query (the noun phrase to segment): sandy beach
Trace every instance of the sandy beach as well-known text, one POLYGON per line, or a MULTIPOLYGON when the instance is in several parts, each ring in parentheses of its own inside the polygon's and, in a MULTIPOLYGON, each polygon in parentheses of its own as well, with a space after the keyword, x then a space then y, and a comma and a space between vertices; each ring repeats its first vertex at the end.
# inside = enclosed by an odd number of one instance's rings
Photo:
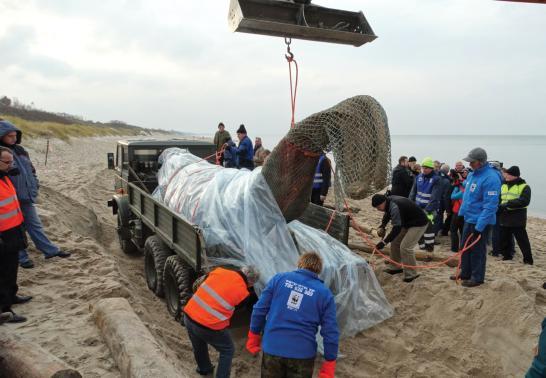
MULTIPOLYGON (((16 311, 30 318, 26 323, 2 326, 2 331, 19 335, 24 339, 35 343, 80 371, 86 377, 119 377, 120 373, 91 316, 89 306, 102 297, 125 297, 160 344, 169 361, 180 370, 197 377, 191 347, 185 329, 171 318, 163 301, 157 298, 145 285, 142 256, 131 257, 124 255, 119 246, 115 232, 116 220, 105 202, 112 197, 114 173, 106 168, 106 153, 115 151, 116 137, 96 138, 74 139, 68 143, 52 140, 47 166, 44 167, 46 140, 23 140, 37 169, 41 184, 38 208, 48 234, 61 248, 72 253, 72 258, 46 260, 31 244, 30 254, 36 265, 34 269, 19 269, 20 294, 35 296, 30 303, 17 306, 16 311)), ((520 251, 513 262, 503 262, 489 256, 485 284, 476 288, 466 289, 448 279, 454 268, 423 269, 420 278, 409 284, 403 283, 400 276, 391 276, 382 272, 384 264, 374 256, 377 277, 396 312, 392 318, 352 338, 341 341, 336 377, 521 377, 529 367, 540 330, 540 324, 546 313, 546 290, 541 288, 546 279, 546 219, 529 218, 528 229, 535 260, 535 266, 523 265, 520 251)), ((232 377, 259 377, 260 360, 250 356, 244 349, 246 330, 240 329, 234 332, 236 347, 232 377)), ((372 209, 368 200, 350 201, 350 205, 361 210, 355 215, 360 223, 372 227, 379 226, 381 214, 372 209)), ((437 250, 449 253, 449 237, 441 237, 437 250)), ((353 232, 350 237, 352 242, 361 242, 360 237, 353 232)))

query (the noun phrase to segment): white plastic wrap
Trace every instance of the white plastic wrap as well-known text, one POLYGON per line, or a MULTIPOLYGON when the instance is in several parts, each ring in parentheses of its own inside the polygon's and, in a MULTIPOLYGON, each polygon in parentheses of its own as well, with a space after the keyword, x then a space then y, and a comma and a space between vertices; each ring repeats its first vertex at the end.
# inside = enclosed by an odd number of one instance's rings
POLYGON ((158 160, 162 167, 158 173, 158 187, 154 192, 154 197, 192 223, 203 229, 208 263, 212 266, 223 265, 241 266, 249 264, 255 265, 261 271, 261 280, 255 287, 258 295, 268 280, 276 273, 295 270, 300 251, 315 250, 324 260, 324 270, 321 276, 335 295, 338 321, 342 336, 351 336, 392 316, 392 311, 375 276, 366 261, 354 254, 344 245, 323 232, 304 225, 297 221, 287 224, 259 168, 252 171, 220 167, 209 163, 181 149, 171 148, 164 151, 158 160), (298 248, 290 232, 294 234, 298 248))

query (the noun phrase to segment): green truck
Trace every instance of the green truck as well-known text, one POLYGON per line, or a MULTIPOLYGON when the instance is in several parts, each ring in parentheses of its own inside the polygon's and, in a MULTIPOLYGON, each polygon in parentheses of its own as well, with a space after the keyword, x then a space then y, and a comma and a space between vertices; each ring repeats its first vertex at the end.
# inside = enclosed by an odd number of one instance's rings
MULTIPOLYGON (((147 287, 160 297, 165 297, 168 312, 179 321, 182 308, 193 293, 192 285, 199 276, 206 273, 202 262, 206 261, 206 245, 200 228, 188 221, 154 198, 152 194, 157 185, 157 173, 160 167, 158 161, 159 156, 165 149, 174 147, 183 149, 214 164, 215 160, 215 145, 209 142, 183 139, 172 139, 168 140, 124 140, 117 143, 116 153, 108 153, 108 167, 115 172, 114 194, 108 203, 117 219, 117 234, 122 251, 129 255, 144 254, 144 268, 147 287)), ((349 228, 349 219, 347 215, 311 204, 299 221, 320 229, 327 229, 330 235, 347 244, 349 228)))

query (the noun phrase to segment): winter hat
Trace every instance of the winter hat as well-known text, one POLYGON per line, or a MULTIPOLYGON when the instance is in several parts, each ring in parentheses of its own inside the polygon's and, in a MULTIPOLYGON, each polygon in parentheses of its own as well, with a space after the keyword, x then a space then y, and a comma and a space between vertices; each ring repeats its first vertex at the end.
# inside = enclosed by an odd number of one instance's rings
POLYGON ((247 134, 246 128, 245 128, 244 124, 241 124, 238 129, 236 133, 242 133, 247 134))
POLYGON ((408 162, 415 162, 417 161, 415 157, 414 156, 410 156, 412 157, 409 157, 408 162))
POLYGON ((375 194, 372 198, 372 205, 374 208, 385 202, 387 198, 386 197, 385 195, 381 194, 375 194))
POLYGON ((430 157, 425 157, 421 163, 421 166, 423 167, 432 168, 433 170, 434 166, 434 162, 432 158, 430 157))
POLYGON ((506 170, 506 173, 512 176, 516 177, 520 177, 520 170, 518 166, 512 166, 506 170))

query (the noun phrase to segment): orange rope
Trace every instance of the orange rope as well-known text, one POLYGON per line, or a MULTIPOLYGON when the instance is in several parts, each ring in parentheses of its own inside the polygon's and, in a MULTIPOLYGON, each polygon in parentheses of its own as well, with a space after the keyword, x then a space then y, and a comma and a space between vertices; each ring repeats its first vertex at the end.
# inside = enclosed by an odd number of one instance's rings
POLYGON ((326 228, 325 227, 325 232, 328 233, 330 227, 333 221, 336 211, 335 209, 334 211, 333 211, 326 228))
POLYGON ((362 230, 356 221, 345 199, 344 198, 345 205, 351 219, 357 230, 357 233, 369 244, 370 248, 380 256, 394 265, 404 268, 419 269, 430 269, 439 267, 444 265, 448 262, 458 257, 459 259, 459 265, 460 267, 462 254, 466 252, 470 249, 479 241, 481 237, 476 238, 469 246, 468 243, 472 236, 472 234, 468 237, 464 247, 460 251, 446 259, 442 261, 433 264, 419 265, 409 265, 397 262, 393 260, 379 251, 362 230))

